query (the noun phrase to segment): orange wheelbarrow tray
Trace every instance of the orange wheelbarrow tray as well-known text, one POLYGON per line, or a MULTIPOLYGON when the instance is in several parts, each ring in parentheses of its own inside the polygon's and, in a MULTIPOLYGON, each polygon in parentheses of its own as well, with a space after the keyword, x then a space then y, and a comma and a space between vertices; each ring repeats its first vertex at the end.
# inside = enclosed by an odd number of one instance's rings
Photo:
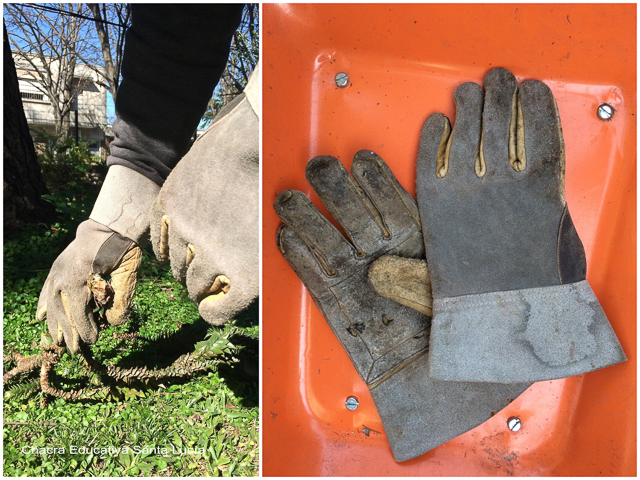
POLYGON ((263 474, 269 476, 380 475, 636 475, 636 8, 635 4, 419 5, 355 5, 265 4, 263 8, 263 330, 263 474), (442 112, 455 122, 453 92, 458 85, 469 80, 482 84, 485 73, 497 65, 510 69, 520 81, 536 77, 550 85, 559 106, 566 148, 566 198, 588 258, 587 277, 623 347, 629 361, 601 370, 571 378, 536 383, 508 406, 480 426, 410 461, 395 463, 369 391, 302 284, 276 248, 275 235, 280 222, 271 207, 278 193, 288 188, 303 190, 325 215, 329 215, 304 179, 305 164, 314 156, 327 153, 339 157, 349 169, 353 154, 363 148, 378 152, 408 191, 415 195, 415 170, 419 135, 423 122, 432 112, 442 112), (609 121, 597 117, 598 106, 605 103, 614 107, 609 121), (521 429, 512 432, 507 422, 512 417, 519 418, 521 429), (348 398, 359 405, 353 411, 345 406, 348 398))

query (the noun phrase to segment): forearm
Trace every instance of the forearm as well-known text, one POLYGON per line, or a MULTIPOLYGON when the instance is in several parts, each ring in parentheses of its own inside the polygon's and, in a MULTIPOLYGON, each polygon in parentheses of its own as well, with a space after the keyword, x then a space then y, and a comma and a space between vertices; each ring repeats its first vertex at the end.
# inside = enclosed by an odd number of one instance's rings
POLYGON ((116 138, 111 144, 111 154, 108 159, 108 166, 121 165, 134 170, 161 186, 171 170, 187 151, 194 132, 226 64, 232 36, 240 22, 243 5, 154 5, 132 4, 132 26, 127 33, 122 72, 123 79, 118 91, 116 102, 117 119, 113 127, 116 138))

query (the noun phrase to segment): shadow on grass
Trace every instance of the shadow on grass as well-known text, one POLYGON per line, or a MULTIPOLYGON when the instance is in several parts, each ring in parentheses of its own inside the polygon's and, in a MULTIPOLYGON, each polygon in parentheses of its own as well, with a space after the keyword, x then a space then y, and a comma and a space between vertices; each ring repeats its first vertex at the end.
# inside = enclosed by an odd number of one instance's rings
MULTIPOLYGON (((145 367, 149 369, 157 369, 166 368, 181 356, 194 351, 196 344, 204 340, 208 331, 212 327, 201 318, 191 324, 185 324, 176 332, 155 340, 145 340, 143 345, 120 360, 116 365, 120 368, 145 367)), ((248 335, 237 333, 229 338, 230 342, 240 348, 237 357, 240 362, 229 364, 223 363, 219 365, 218 370, 219 375, 239 400, 240 406, 252 408, 259 405, 258 393, 259 363, 259 340, 248 335)), ((236 316, 236 327, 247 328, 259 325, 259 298, 236 316)), ((165 385, 183 384, 207 372, 196 373, 184 378, 174 377, 162 381, 165 385)), ((132 320, 132 330, 137 332, 140 324, 144 323, 144 317, 136 315, 132 320)), ((108 358, 110 352, 105 352, 108 358)))
MULTIPOLYGON (((230 339, 233 344, 242 347, 238 356, 240 362, 232 365, 220 365, 219 374, 225 381, 234 394, 240 401, 241 406, 248 407, 257 407, 259 403, 259 339, 244 335, 234 335, 230 339)), ((250 327, 259 325, 259 298, 236 317, 236 326, 241 327, 250 327)))

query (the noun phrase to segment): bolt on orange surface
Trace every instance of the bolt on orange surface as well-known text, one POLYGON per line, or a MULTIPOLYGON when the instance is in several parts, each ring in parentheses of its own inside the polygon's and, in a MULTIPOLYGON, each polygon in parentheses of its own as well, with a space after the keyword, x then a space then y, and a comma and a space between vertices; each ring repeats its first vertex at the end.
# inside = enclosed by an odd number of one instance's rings
POLYGON ((265 4, 263 8, 263 402, 263 475, 325 475, 636 475, 636 8, 635 4, 421 5, 307 5, 265 4), (566 197, 575 226, 587 252, 587 277, 628 357, 628 362, 576 377, 536 383, 507 407, 478 427, 414 459, 399 464, 394 461, 370 393, 298 277, 277 250, 274 236, 281 223, 271 207, 278 193, 288 188, 304 191, 326 216, 330 216, 305 180, 305 165, 314 155, 336 155, 349 169, 353 155, 360 149, 372 149, 385 160, 402 185, 415 197, 415 173, 419 134, 424 121, 431 113, 442 112, 455 122, 453 91, 467 80, 481 84, 485 74, 496 65, 512 70, 519 82, 536 77, 549 85, 558 103, 566 149, 566 197), (599 119, 598 108, 603 102, 613 107, 611 119, 599 119), (345 405, 349 397, 356 397, 358 406, 352 411, 345 405), (520 420, 519 428, 509 429, 508 421, 514 416, 520 420))

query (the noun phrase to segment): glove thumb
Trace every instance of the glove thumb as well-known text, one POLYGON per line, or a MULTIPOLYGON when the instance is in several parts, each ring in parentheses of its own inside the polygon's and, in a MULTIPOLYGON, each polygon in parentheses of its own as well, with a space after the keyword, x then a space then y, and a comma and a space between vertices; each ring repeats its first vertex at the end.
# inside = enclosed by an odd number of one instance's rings
POLYGON ((110 282, 114 292, 112 305, 104 312, 107 320, 110 325, 120 325, 126 322, 130 316, 130 312, 132 299, 135 293, 137 281, 140 275, 141 268, 142 252, 138 244, 132 243, 131 247, 126 251, 116 269, 111 272, 111 278, 110 282))
POLYGON ((381 257, 372 263, 368 272, 368 283, 375 292, 384 297, 423 313, 428 316, 432 316, 432 305, 431 282, 426 260, 413 259, 389 255, 381 257))

